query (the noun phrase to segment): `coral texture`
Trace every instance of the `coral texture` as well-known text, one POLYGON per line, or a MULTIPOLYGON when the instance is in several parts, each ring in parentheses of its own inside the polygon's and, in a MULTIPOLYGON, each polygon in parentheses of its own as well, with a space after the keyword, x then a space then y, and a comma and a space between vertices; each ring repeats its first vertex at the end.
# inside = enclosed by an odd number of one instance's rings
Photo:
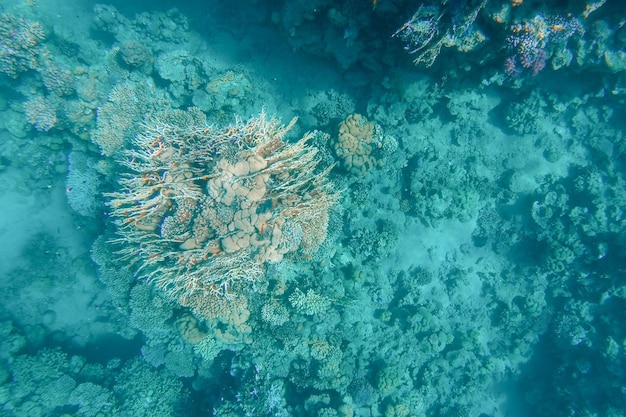
POLYGON ((336 155, 341 159, 341 165, 344 169, 353 174, 363 176, 379 163, 373 155, 372 157, 373 146, 376 142, 374 138, 375 125, 363 116, 355 113, 350 115, 343 121, 339 124, 339 134, 334 147, 336 155))
POLYGON ((0 15, 0 72, 5 74, 12 78, 17 78, 20 74, 29 70, 37 68, 50 57, 47 50, 39 44, 45 39, 45 34, 42 27, 39 23, 28 20, 23 17, 19 18, 12 14, 8 13, 4 13, 0 15))

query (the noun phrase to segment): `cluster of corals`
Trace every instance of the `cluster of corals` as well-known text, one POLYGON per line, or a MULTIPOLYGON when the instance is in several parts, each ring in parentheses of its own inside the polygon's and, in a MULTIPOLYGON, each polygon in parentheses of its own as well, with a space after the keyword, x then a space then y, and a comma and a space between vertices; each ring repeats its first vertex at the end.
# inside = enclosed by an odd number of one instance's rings
POLYGON ((356 175, 362 176, 369 172, 373 167, 378 165, 378 161, 372 154, 377 141, 375 137, 376 126, 362 115, 354 113, 350 115, 343 121, 339 124, 339 133, 334 148, 336 154, 340 159, 342 167, 349 172, 356 175))
POLYGON ((399 37, 405 44, 405 49, 412 54, 417 54, 416 63, 425 62, 430 65, 433 63, 440 50, 440 46, 435 50, 429 47, 437 43, 437 38, 439 34, 439 19, 440 15, 437 8, 428 6, 425 7, 421 6, 415 13, 393 36, 399 37), (432 51, 434 53, 426 54, 424 52, 432 51))
POLYGON ((435 2, 422 4, 409 20, 392 35, 401 39, 405 45, 405 49, 415 56, 414 63, 424 65, 428 67, 434 64, 443 47, 449 48, 454 47, 467 51, 474 49, 485 40, 484 36, 471 28, 481 9, 485 7, 487 0, 477 2, 459 2, 453 7, 443 7, 439 2, 435 2))
POLYGON ((0 15, 0 72, 5 74, 12 78, 16 78, 23 72, 40 67, 42 60, 48 58, 48 51, 40 44, 45 38, 45 34, 42 27, 39 23, 30 21, 22 17, 19 18, 9 13, 4 13, 0 15))
POLYGON ((279 262, 286 253, 298 251, 308 254, 315 252, 326 236, 329 209, 337 197, 329 190, 328 169, 318 169, 317 149, 307 144, 312 135, 307 134, 294 144, 282 140, 295 123, 295 118, 288 126, 281 126, 276 119, 268 120, 263 113, 258 117, 220 129, 200 123, 171 123, 163 118, 152 120, 135 139, 134 147, 121 162, 130 172, 119 180, 120 190, 108 195, 111 199, 109 203, 119 231, 122 254, 138 263, 138 273, 156 284, 168 298, 192 309, 202 318, 211 318, 221 315, 224 300, 234 306, 227 321, 240 326, 249 316, 245 297, 241 296, 245 285, 263 279, 265 262, 279 262))
POLYGON ((512 25, 510 30, 511 34, 507 38, 508 48, 515 52, 506 59, 505 69, 507 74, 511 76, 517 76, 529 70, 534 76, 545 67, 546 61, 557 48, 564 47, 570 37, 577 33, 582 33, 582 24, 574 17, 553 16, 545 17, 537 14, 533 19, 512 25))
MULTIPOLYGON (((601 27, 611 20, 614 27, 623 27, 616 19, 603 19, 598 22, 588 20, 589 16, 605 4, 605 0, 589 3, 581 10, 582 3, 569 4, 564 8, 553 10, 546 8, 542 13, 522 5, 522 1, 506 2, 493 0, 438 2, 428 0, 423 2, 411 17, 393 35, 403 42, 407 51, 414 56, 415 64, 431 67, 443 50, 453 48, 460 52, 467 53, 491 44, 490 50, 508 49, 510 53, 504 65, 507 76, 516 77, 526 74, 536 75, 549 63, 554 70, 570 65, 574 58, 581 67, 586 64, 605 65, 614 72, 623 71, 623 56, 611 52, 621 48, 602 44, 599 34, 590 35, 589 41, 582 38, 587 27, 591 31, 602 32, 601 27), (597 62, 595 48, 605 50, 606 63, 597 62), (582 42, 568 45, 568 41, 577 34, 582 42), (568 47, 576 50, 571 52, 568 47)), ((499 55, 488 51, 481 55, 475 54, 468 58, 482 65, 499 55)), ((615 30, 606 37, 614 38, 615 30)))

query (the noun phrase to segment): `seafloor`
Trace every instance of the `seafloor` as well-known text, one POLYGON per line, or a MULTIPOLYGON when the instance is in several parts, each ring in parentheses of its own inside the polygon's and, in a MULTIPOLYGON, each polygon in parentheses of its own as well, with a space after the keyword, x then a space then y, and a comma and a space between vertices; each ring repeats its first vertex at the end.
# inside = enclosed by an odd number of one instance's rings
POLYGON ((88 0, 1 0, 0 13, 0 416, 119 416, 520 417, 524 416, 613 417, 626 415, 626 15, 621 1, 433 0, 288 0, 96 2, 88 0), (279 127, 295 117, 297 121, 287 133, 279 127))

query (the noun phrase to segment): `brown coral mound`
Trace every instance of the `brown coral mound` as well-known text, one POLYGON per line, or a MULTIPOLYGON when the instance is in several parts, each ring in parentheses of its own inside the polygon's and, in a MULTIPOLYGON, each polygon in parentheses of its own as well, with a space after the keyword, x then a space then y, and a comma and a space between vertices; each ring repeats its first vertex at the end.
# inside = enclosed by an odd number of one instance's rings
POLYGON ((341 166, 347 171, 355 175, 362 176, 369 172, 373 167, 379 165, 376 159, 372 154, 374 144, 375 146, 374 133, 374 124, 361 115, 356 113, 350 115, 343 121, 339 124, 339 133, 334 147, 336 155, 340 158, 341 166))
POLYGON ((284 136, 295 124, 295 119, 285 127, 275 119, 268 120, 264 113, 244 123, 240 120, 223 130, 198 122, 197 114, 179 112, 178 116, 157 118, 147 125, 121 163, 131 171, 119 180, 119 191, 108 194, 110 210, 118 228, 120 253, 137 265, 138 274, 154 283, 171 299, 192 309, 202 318, 213 318, 215 313, 211 307, 230 299, 234 302, 247 284, 263 279, 266 262, 280 262, 286 253, 299 251, 305 254, 315 252, 326 236, 329 209, 336 200, 327 177, 329 169, 318 168, 317 149, 308 144, 311 137, 308 133, 294 143, 283 141, 284 136))

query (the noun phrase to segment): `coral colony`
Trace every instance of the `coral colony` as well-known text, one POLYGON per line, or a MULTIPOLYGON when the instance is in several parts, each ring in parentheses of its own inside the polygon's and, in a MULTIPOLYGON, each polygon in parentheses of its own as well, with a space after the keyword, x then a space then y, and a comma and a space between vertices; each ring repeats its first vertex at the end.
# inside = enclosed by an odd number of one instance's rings
POLYGON ((284 255, 291 252, 314 253, 326 237, 329 209, 337 199, 327 178, 329 169, 318 170, 317 149, 308 144, 312 134, 307 134, 295 143, 284 142, 283 136, 296 124, 296 118, 285 126, 261 113, 258 117, 219 129, 194 120, 190 113, 174 112, 163 120, 157 119, 147 124, 121 162, 130 171, 119 180, 121 191, 107 194, 121 237, 115 241, 123 247, 119 253, 136 264, 139 275, 154 283, 172 300, 191 308, 201 317, 213 317, 213 304, 240 297, 241 287, 263 279, 265 262, 280 262, 284 255))
POLYGON ((513 25, 510 30, 512 34, 507 37, 508 48, 515 53, 506 59, 506 74, 513 76, 519 76, 523 71, 529 70, 534 76, 545 67, 547 58, 553 55, 554 50, 564 47, 571 36, 577 33, 582 35, 582 27, 578 19, 572 17, 568 18, 560 16, 546 18, 538 14, 531 20, 513 25))

